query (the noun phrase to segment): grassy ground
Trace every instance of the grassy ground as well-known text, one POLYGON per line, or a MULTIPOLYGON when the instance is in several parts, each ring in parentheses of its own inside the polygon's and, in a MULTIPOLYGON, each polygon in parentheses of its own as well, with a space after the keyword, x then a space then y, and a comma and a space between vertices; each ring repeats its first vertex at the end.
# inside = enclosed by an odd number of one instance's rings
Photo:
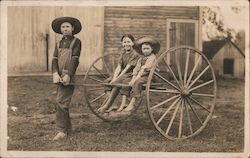
POLYGON ((52 77, 9 77, 8 82, 8 103, 9 107, 8 112, 8 150, 43 151, 135 151, 147 151, 151 152, 156 151, 181 152, 242 152, 244 147, 244 80, 227 79, 218 81, 218 99, 215 110, 213 119, 211 119, 205 129, 198 135, 189 139, 180 141, 171 141, 164 138, 154 127, 149 118, 146 110, 146 106, 142 105, 130 118, 122 122, 114 122, 112 123, 104 122, 91 113, 87 106, 84 104, 82 90, 81 86, 76 88, 74 97, 72 101, 71 115, 74 130, 72 135, 67 141, 51 142, 56 132, 54 118, 54 114, 55 94, 56 86, 50 83, 52 77), (10 107, 17 107, 16 112, 10 107))

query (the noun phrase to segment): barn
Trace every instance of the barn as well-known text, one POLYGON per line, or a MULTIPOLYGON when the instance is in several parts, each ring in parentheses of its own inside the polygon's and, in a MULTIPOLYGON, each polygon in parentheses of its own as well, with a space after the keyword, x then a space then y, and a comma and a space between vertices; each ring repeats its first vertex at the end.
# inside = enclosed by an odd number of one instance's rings
POLYGON ((224 38, 226 39, 208 41, 203 43, 203 52, 210 60, 216 75, 219 76, 225 77, 244 78, 245 74, 245 55, 243 51, 229 38, 224 38))
POLYGON ((51 23, 54 18, 62 16, 72 16, 78 18, 83 26, 83 30, 75 36, 80 38, 83 44, 80 60, 80 64, 77 73, 84 73, 94 60, 105 53, 112 53, 117 52, 120 48, 120 39, 123 34, 128 33, 132 34, 137 38, 144 35, 149 35, 154 37, 160 41, 162 52, 173 46, 186 44, 201 49, 202 45, 201 34, 201 8, 197 6, 8 6, 8 74, 38 73, 51 72, 51 59, 53 55, 54 48, 56 41, 60 39, 61 35, 55 34, 51 28, 51 23))

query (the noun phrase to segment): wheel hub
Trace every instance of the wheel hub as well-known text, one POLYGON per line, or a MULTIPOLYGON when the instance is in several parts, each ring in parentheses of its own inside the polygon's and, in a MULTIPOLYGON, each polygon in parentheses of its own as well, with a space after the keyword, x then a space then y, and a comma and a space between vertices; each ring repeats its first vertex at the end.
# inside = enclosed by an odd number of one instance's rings
POLYGON ((181 92, 181 96, 183 97, 187 97, 191 95, 191 91, 190 93, 189 90, 185 87, 184 87, 181 92))

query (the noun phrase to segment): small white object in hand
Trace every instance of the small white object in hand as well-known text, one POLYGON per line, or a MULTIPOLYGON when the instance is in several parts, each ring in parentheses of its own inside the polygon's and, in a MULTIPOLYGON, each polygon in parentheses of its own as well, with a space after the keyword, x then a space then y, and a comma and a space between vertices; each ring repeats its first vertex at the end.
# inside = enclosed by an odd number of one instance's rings
POLYGON ((53 91, 52 94, 56 94, 57 92, 58 91, 53 91))
POLYGON ((17 111, 18 108, 14 106, 11 106, 11 110, 13 111, 17 111))
POLYGON ((212 119, 214 119, 218 117, 219 116, 214 115, 213 117, 212 115, 212 119))

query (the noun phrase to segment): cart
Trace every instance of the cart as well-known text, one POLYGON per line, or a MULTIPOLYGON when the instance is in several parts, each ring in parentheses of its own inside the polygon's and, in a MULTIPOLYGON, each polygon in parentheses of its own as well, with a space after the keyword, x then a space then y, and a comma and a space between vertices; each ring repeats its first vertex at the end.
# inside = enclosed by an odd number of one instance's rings
MULTIPOLYGON (((216 97, 216 78, 212 67, 209 61, 203 53, 197 49, 189 46, 178 46, 161 53, 157 58, 157 60, 151 70, 146 84, 144 86, 143 97, 137 100, 136 107, 138 108, 144 100, 150 118, 155 128, 165 137, 171 140, 184 139, 195 136, 203 130, 212 116, 214 110, 216 97)), ((134 112, 119 112, 113 111, 109 113, 100 113, 96 110, 103 105, 107 99, 104 89, 106 85, 105 80, 111 76, 117 65, 118 59, 120 54, 105 54, 95 60, 89 68, 84 79, 84 84, 89 85, 84 87, 84 94, 86 103, 93 113, 104 121, 121 121, 129 117, 134 112)), ((121 99, 119 95, 115 100, 114 104, 120 105, 121 99)), ((119 85, 109 85, 112 86, 121 86, 119 85)))

